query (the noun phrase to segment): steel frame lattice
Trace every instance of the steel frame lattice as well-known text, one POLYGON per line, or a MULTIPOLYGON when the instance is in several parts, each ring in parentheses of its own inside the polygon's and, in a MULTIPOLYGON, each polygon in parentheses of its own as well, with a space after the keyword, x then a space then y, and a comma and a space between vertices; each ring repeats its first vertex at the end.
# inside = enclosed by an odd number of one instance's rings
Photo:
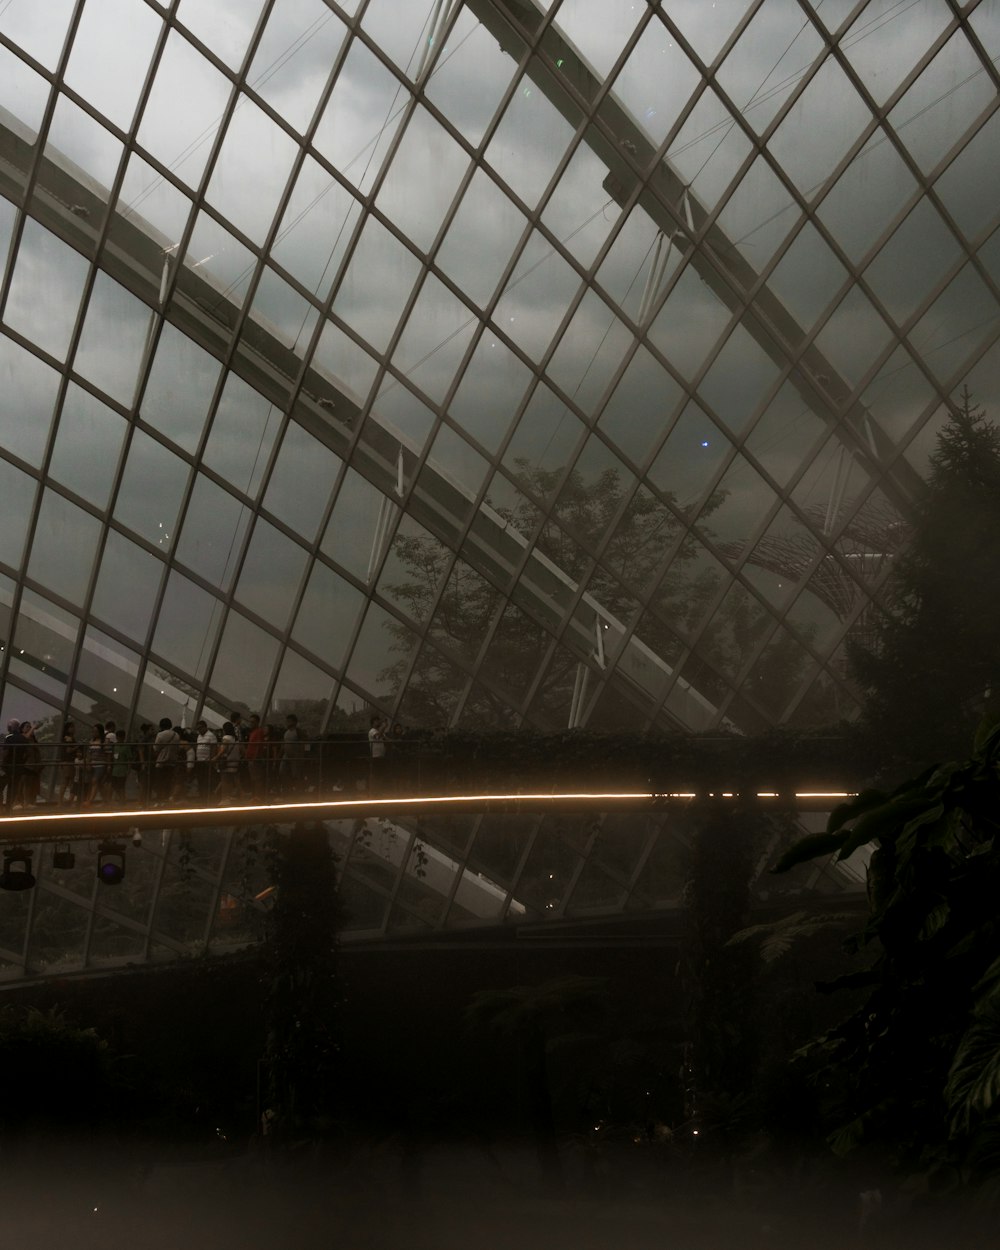
POLYGON ((172 0, 51 0, 43 22, 30 0, 0 0, 0 487, 9 506, 0 542, 0 714, 41 720, 220 721, 231 706, 303 716, 312 732, 357 727, 370 708, 422 726, 760 727, 826 723, 856 710, 844 649, 879 613, 935 435, 963 385, 991 413, 1000 391, 1000 260, 994 151, 1000 126, 1000 10, 994 0, 732 0, 712 6, 597 0, 172 0))

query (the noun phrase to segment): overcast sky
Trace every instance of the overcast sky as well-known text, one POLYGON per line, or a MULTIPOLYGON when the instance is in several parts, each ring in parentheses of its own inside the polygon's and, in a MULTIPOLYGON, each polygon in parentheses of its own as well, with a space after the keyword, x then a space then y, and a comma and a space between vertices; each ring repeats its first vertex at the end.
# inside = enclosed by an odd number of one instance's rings
MULTIPOLYGON (((448 410, 455 423, 495 454, 540 367, 594 420, 618 371, 631 361, 598 426, 623 452, 602 449, 600 462, 629 480, 648 461, 650 482, 688 508, 699 502, 777 380, 780 369, 749 330, 739 326, 713 366, 706 365, 731 314, 669 239, 660 243, 660 289, 677 284, 648 327, 650 341, 686 384, 698 383, 698 406, 616 316, 614 302, 636 319, 658 238, 656 225, 637 207, 625 221, 603 184, 608 171, 530 78, 520 80, 492 138, 485 137, 518 65, 463 6, 424 90, 461 139, 411 100, 403 84, 322 0, 276 0, 246 75, 248 84, 364 196, 378 189, 376 207, 467 294, 471 307, 434 277, 427 278, 392 361, 433 404, 443 404, 468 353, 471 367, 448 410), (540 220, 608 295, 586 294, 560 344, 553 340, 581 294, 581 277, 485 171, 476 172, 444 238, 439 235, 471 164, 468 142, 534 213, 564 155, 572 157, 540 220), (479 316, 523 245, 492 319, 526 363, 488 326, 478 341, 479 316), (389 168, 385 165, 402 124, 409 121, 389 168), (344 58, 327 104, 330 68, 344 58)), ((949 170, 940 168, 949 148, 989 102, 993 84, 960 30, 892 112, 904 150, 878 130, 816 210, 851 264, 872 257, 866 279, 924 363, 918 367, 814 226, 801 227, 801 210, 714 91, 703 91, 671 142, 666 156, 698 205, 712 212, 745 161, 747 174, 718 217, 726 238, 759 273, 794 231, 797 236, 768 285, 805 333, 849 291, 816 340, 833 374, 862 393, 872 419, 896 442, 935 404, 934 387, 963 377, 993 411, 1000 396, 996 351, 965 372, 962 365, 996 330, 997 300, 951 227, 983 240, 996 221, 995 128, 949 170), (876 247, 892 221, 920 199, 917 178, 934 172, 941 206, 921 202, 878 257, 876 247), (955 277, 928 312, 909 324, 932 286, 955 277)), ((299 142, 233 86, 177 29, 169 33, 136 129, 138 143, 182 182, 176 189, 135 154, 126 159, 120 139, 64 96, 57 101, 48 142, 105 189, 123 177, 119 207, 178 245, 198 191, 257 248, 273 233, 275 257, 310 294, 327 299, 363 210, 357 198, 311 157, 298 165, 299 142), (295 180, 286 212, 277 215, 290 176, 295 180), (207 173, 224 117, 228 129, 207 173)), ((678 37, 638 0, 563 0, 554 20, 601 78, 610 73, 640 22, 647 22, 613 91, 655 145, 674 129, 701 82, 678 37)), ((367 341, 368 352, 338 331, 327 335, 316 359, 363 403, 422 271, 419 259, 375 219, 368 219, 333 302, 333 311, 367 341)), ((311 541, 341 463, 306 435, 278 444, 282 416, 249 396, 233 410, 237 379, 226 385, 204 461, 254 498, 270 456, 309 502, 301 519, 271 492, 266 505, 311 541)), ((122 131, 132 128, 162 21, 143 0, 91 0, 85 5, 66 67, 66 83, 122 131)), ((794 0, 766 0, 716 75, 753 132, 762 133, 824 51, 824 40, 794 0)), ((841 66, 828 59, 768 145, 798 193, 812 201, 872 117, 841 66)), ((3 320, 64 363, 87 279, 86 261, 32 222, 23 234, 3 320)), ((882 106, 951 20, 944 0, 873 1, 840 40, 851 68, 882 106)), ((237 551, 247 525, 237 502, 213 536, 173 533, 192 467, 153 440, 132 440, 115 515, 149 539, 237 551), (128 500, 135 481, 146 483, 140 505, 128 500)), ((141 378, 150 311, 107 279, 97 280, 72 367, 128 409, 141 378)), ((188 455, 196 453, 218 376, 214 362, 164 333, 141 415, 188 455)), ((107 465, 123 452, 124 421, 91 397, 88 417, 72 415, 69 395, 52 454, 52 476, 102 509, 114 473, 67 476, 99 439, 107 465)), ((783 386, 748 441, 749 448, 782 487, 824 437, 822 422, 792 385, 783 386)), ((177 17, 232 72, 241 69, 263 5, 259 0, 182 0, 177 17)), ((432 0, 370 0, 361 27, 405 77, 415 75, 429 39, 432 0)), ((0 7, 0 34, 54 71, 74 8, 69 0, 10 0, 0 7)), ((209 215, 200 215, 182 263, 199 266, 229 299, 245 300, 254 271, 254 253, 209 215)), ((750 6, 743 0, 676 0, 668 12, 696 56, 713 62, 750 6)), ((728 498, 707 524, 725 541, 746 538, 776 499, 755 469, 739 461, 721 482, 728 498)), ((587 440, 583 424, 538 393, 515 440, 518 453, 543 464, 556 446, 567 461, 587 440)), ((260 283, 252 311, 288 344, 304 349, 317 322, 305 298, 270 269, 260 283)), ((0 106, 36 130, 50 90, 43 76, 0 47, 0 106)), ((11 346, 1 363, 8 394, 49 428, 54 375, 11 346)), ((432 429, 433 413, 391 378, 372 410, 418 452, 432 429)), ((253 557, 245 573, 247 607, 295 594, 297 562, 253 557)), ((477 489, 487 469, 481 454, 448 431, 430 455, 448 475, 477 489)), ((795 492, 799 507, 828 503, 842 457, 833 439, 795 492)), ((971 24, 990 55, 998 54, 1000 18, 984 10, 971 24)), ((23 431, 10 427, 7 448, 41 468, 44 437, 25 452, 23 431)), ((855 464, 842 493, 845 508, 868 487, 864 468, 855 464)), ((822 0, 817 13, 835 31, 851 5, 822 0)), ((933 419, 909 456, 922 469, 938 421, 933 419)), ((980 260, 995 276, 998 247, 985 244, 980 260)), ((490 496, 502 505, 511 495, 499 479, 490 496)), ((0 233, 13 229, 13 214, 2 211, 0 233)))

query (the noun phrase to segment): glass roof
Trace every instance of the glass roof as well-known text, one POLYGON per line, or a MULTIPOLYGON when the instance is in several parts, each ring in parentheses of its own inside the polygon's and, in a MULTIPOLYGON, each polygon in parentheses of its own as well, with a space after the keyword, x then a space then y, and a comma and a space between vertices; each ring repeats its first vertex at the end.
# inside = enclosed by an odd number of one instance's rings
POLYGON ((998 115, 1000 7, 995 0, 674 0, 179 0, 0 0, 0 414, 2 718, 218 721, 232 708, 306 711, 313 733, 351 726, 372 706, 412 725, 738 728, 825 723, 855 711, 844 646, 876 609, 940 424, 961 385, 991 412, 1000 398, 998 115))

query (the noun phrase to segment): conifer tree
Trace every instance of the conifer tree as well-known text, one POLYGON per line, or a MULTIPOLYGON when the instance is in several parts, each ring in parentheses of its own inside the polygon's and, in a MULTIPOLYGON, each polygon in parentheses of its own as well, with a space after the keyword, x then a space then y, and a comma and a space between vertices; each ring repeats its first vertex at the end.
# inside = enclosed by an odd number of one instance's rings
POLYGON ((895 568, 892 581, 893 611, 881 621, 871 650, 853 650, 854 671, 866 693, 865 725, 882 760, 919 765, 963 756, 985 707, 1000 690, 1000 432, 966 389, 941 432, 932 460, 927 493, 919 505, 911 545, 895 568))

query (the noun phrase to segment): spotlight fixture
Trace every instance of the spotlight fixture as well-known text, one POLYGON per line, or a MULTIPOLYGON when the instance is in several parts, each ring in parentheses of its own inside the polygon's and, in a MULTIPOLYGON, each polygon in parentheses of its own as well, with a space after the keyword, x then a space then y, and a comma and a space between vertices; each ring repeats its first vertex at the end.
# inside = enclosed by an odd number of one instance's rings
POLYGON ((0 873, 0 889, 11 891, 21 891, 33 888, 37 881, 32 872, 32 852, 22 847, 6 848, 3 853, 3 869, 0 873))
POLYGON ((125 875, 125 849, 119 844, 111 842, 106 842, 101 844, 98 850, 97 869, 98 881, 105 885, 114 886, 121 884, 125 875))
POLYGON ((75 855, 69 846, 61 848, 54 849, 52 861, 53 868, 60 870, 69 870, 75 868, 75 855))

